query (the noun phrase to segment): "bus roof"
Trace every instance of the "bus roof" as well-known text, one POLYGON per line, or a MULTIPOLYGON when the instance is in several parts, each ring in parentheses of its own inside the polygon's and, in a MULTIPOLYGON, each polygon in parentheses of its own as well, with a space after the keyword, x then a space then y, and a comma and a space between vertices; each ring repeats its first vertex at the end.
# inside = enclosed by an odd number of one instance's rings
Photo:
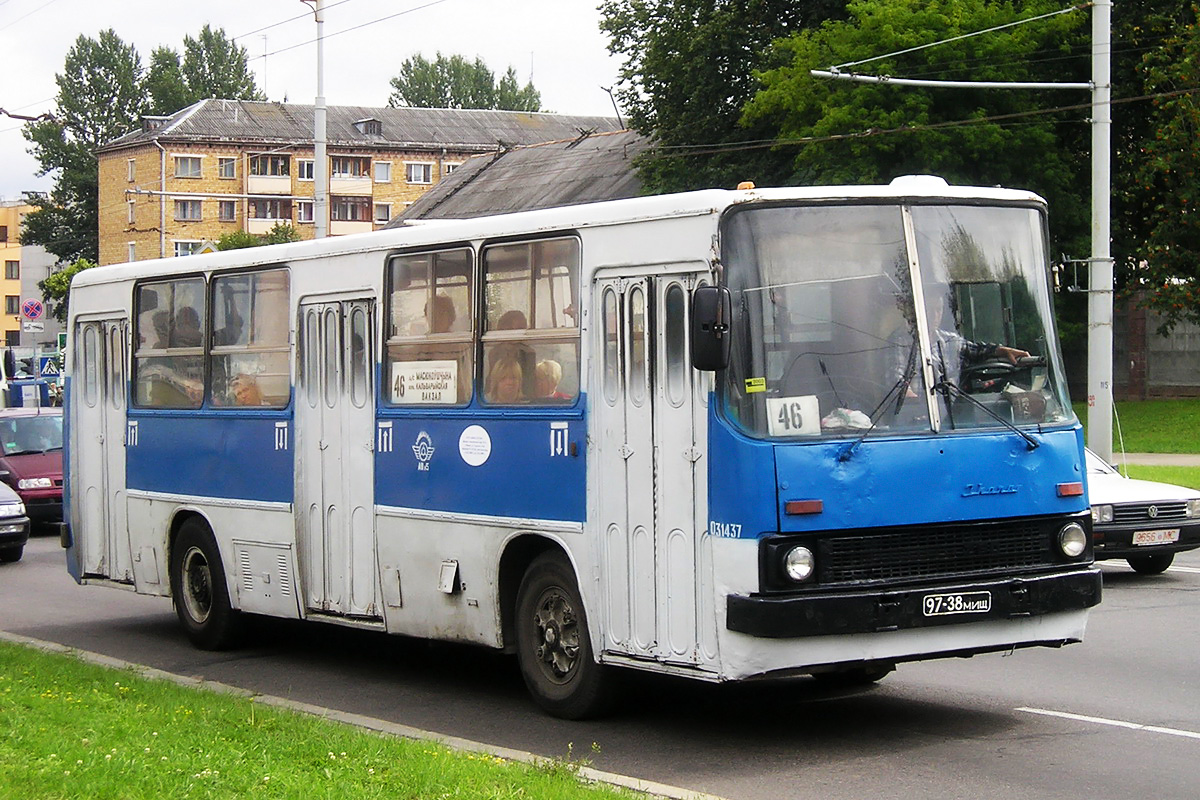
POLYGON ((715 214, 733 206, 763 201, 840 202, 849 201, 924 200, 1016 202, 1045 203, 1038 195, 1028 191, 989 187, 952 186, 937 176, 903 176, 886 185, 821 186, 706 190, 624 199, 465 219, 417 221, 396 228, 346 236, 187 256, 185 262, 173 257, 110 265, 81 272, 73 278, 73 288, 176 273, 193 273, 240 267, 273 265, 332 255, 343 255, 471 240, 605 226, 648 220, 715 214))

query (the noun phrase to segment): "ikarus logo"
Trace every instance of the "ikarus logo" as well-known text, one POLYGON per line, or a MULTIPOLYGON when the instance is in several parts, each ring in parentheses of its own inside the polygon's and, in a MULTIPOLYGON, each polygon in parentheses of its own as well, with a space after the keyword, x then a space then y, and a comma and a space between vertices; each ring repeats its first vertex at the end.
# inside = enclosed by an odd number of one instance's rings
POLYGON ((429 466, 435 450, 430 437, 427 432, 421 430, 412 448, 418 463, 417 466, 418 471, 429 471, 429 466))

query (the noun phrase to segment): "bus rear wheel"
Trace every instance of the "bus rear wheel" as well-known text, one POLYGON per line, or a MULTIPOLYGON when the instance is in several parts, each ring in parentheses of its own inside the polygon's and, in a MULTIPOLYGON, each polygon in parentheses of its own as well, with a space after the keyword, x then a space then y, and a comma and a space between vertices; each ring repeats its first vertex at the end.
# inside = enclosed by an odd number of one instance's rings
POLYGON ((1172 563, 1174 559, 1174 553, 1166 553, 1162 554, 1152 554, 1127 558, 1129 565, 1140 574, 1154 575, 1163 573, 1172 563))
POLYGON ((178 534, 171 554, 170 575, 173 602, 178 618, 190 641, 197 647, 207 650, 222 650, 238 644, 242 625, 241 614, 233 608, 230 602, 224 570, 215 539, 206 524, 197 517, 184 522, 178 534))
POLYGON ((518 591, 515 626, 518 660, 525 683, 536 703, 553 716, 566 719, 581 719, 598 715, 608 708, 611 697, 611 680, 607 669, 595 660, 589 634, 586 614, 572 569, 564 557, 554 552, 537 557, 527 569, 518 591))

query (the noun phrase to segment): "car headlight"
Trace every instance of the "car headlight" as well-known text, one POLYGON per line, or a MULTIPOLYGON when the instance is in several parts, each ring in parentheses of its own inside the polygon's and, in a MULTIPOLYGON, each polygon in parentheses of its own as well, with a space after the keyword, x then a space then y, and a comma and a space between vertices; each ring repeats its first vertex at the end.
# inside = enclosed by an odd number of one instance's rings
MULTIPOLYGON (((1087 533, 1081 525, 1075 522, 1070 522, 1060 530, 1058 537, 1058 544, 1063 554, 1069 558, 1077 558, 1087 550, 1087 533)), ((1092 507, 1094 513, 1096 507, 1092 507)))
POLYGON ((803 546, 796 546, 788 550, 784 556, 783 563, 785 574, 793 581, 798 583, 808 580, 813 574, 815 570, 815 557, 810 549, 803 546))
POLYGON ((32 489, 52 488, 53 484, 51 479, 47 477, 34 478, 20 479, 16 487, 23 490, 32 489))
POLYGON ((19 503, 0 504, 0 517, 24 516, 25 512, 25 508, 23 503, 17 502, 19 503))
POLYGON ((1093 505, 1091 508, 1092 520, 1094 524, 1099 523, 1108 523, 1113 521, 1113 507, 1110 505, 1093 505))
POLYGON ((1187 516, 1192 517, 1200 517, 1200 498, 1187 500, 1187 516))

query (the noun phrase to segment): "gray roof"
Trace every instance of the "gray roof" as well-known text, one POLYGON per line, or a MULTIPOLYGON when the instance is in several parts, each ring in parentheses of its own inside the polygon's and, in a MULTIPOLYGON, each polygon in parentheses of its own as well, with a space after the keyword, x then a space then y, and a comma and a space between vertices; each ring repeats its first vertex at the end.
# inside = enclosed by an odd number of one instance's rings
MULTIPOLYGON (((489 110, 329 106, 326 113, 327 141, 330 147, 360 147, 481 152, 502 147, 576 137, 581 130, 612 131, 621 128, 616 118, 489 110), (367 126, 354 123, 377 119, 381 124, 382 134, 365 133, 367 126)), ((123 135, 100 148, 101 152, 153 142, 206 143, 226 142, 275 145, 313 142, 314 106, 263 101, 241 101, 208 99, 164 117, 147 117, 143 129, 123 135)))
POLYGON ((528 146, 470 158, 428 191, 386 227, 395 227, 414 219, 455 219, 635 197, 641 194, 641 184, 633 167, 633 159, 649 145, 644 137, 632 131, 616 131, 528 146))

